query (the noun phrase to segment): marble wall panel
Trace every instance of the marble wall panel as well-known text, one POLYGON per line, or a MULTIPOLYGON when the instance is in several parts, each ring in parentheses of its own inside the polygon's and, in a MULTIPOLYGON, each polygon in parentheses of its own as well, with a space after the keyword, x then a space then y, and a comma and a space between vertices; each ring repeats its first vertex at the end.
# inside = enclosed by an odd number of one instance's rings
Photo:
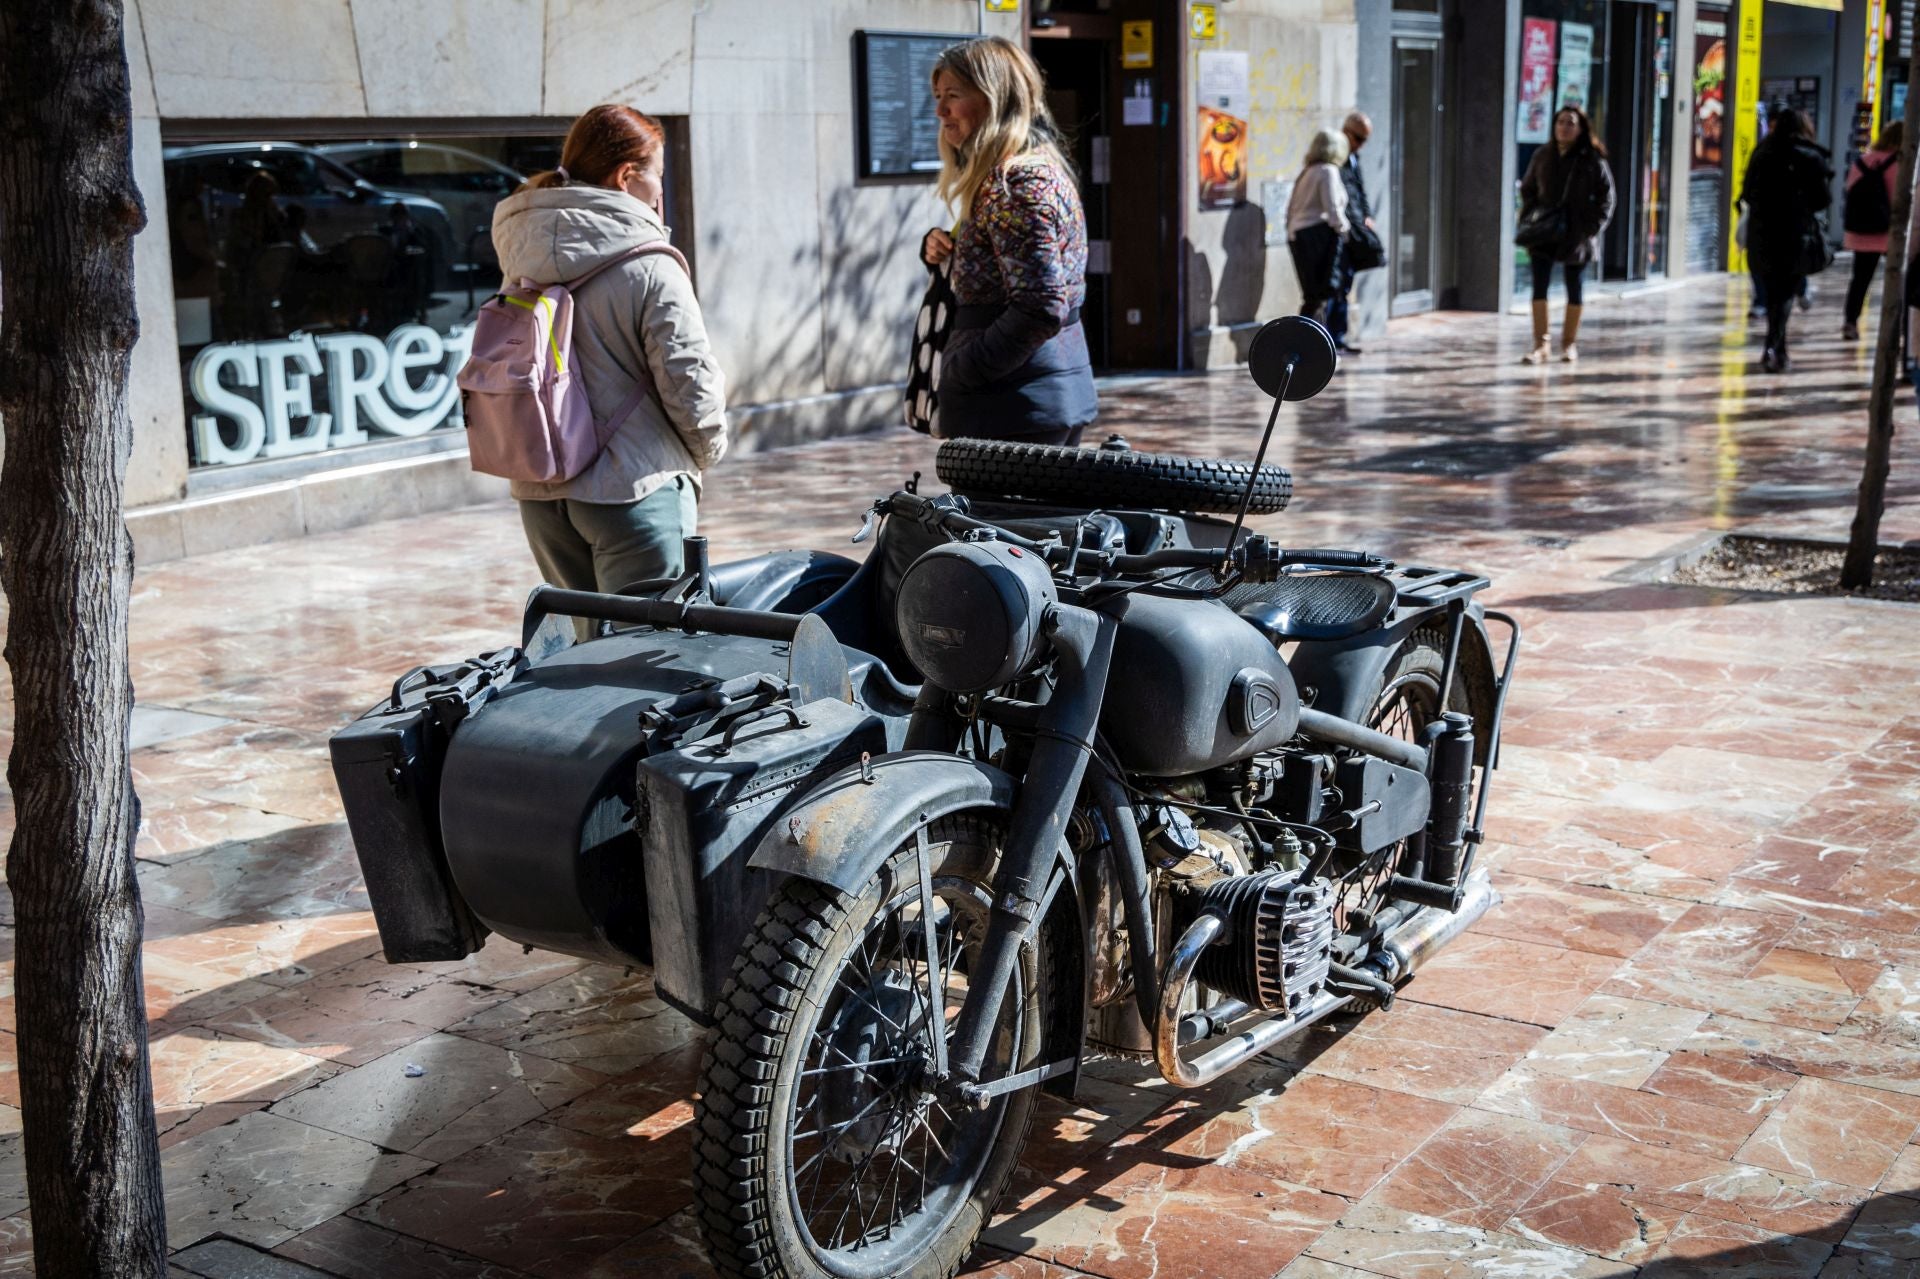
POLYGON ((375 116, 534 115, 542 113, 544 6, 542 0, 355 0, 351 15, 368 112, 375 116))
POLYGON ((142 17, 159 114, 164 118, 354 116, 367 112, 349 0, 313 0, 299 5, 263 4, 255 0, 143 0, 142 17))
POLYGON ((693 75, 693 31, 698 7, 679 0, 546 0, 542 109, 545 114, 571 117, 600 102, 622 102, 655 114, 686 114, 690 107, 693 75))
POLYGON ((127 392, 133 442, 125 478, 125 504, 130 507, 174 500, 183 493, 187 466, 187 444, 183 419, 183 395, 173 303, 170 248, 159 122, 150 115, 140 115, 137 104, 133 128, 133 156, 136 182, 146 207, 147 225, 134 241, 135 291, 140 333, 132 353, 127 392))

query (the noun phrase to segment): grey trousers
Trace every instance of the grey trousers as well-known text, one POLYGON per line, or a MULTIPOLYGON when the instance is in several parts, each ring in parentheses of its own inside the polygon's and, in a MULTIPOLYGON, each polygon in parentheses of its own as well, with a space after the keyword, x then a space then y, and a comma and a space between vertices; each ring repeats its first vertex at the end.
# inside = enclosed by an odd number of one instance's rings
POLYGON ((546 582, 568 589, 611 593, 645 579, 678 576, 683 570, 682 538, 695 532, 698 504, 691 479, 681 474, 640 502, 620 504, 590 503, 572 500, 519 501, 521 519, 534 558, 546 582))

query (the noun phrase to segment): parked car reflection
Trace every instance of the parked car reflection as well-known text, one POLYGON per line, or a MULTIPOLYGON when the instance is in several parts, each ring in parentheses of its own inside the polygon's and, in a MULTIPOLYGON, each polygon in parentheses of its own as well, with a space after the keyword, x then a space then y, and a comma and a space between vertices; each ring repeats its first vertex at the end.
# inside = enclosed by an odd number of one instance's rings
POLYGON ((317 150, 348 167, 360 178, 385 190, 403 191, 432 199, 447 213, 453 237, 452 271, 454 284, 491 289, 498 280, 498 267, 491 243, 491 224, 494 207, 526 180, 524 175, 510 167, 460 147, 414 140, 387 140, 323 145, 317 150))

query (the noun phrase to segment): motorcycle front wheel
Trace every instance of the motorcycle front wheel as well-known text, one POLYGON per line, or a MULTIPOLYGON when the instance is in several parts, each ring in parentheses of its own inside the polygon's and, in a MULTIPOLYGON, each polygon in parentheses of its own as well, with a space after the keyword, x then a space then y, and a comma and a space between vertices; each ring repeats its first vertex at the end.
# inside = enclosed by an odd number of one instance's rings
MULTIPOLYGON (((997 822, 962 815, 926 827, 933 910, 924 912, 915 840, 909 838, 861 893, 851 895, 796 879, 776 890, 744 946, 721 998, 697 1104, 695 1171, 701 1222, 713 1260, 722 1275, 768 1279, 951 1279, 967 1258, 1012 1175, 1032 1118, 1037 1092, 1030 1088, 997 1098, 986 1110, 966 1110, 939 1097, 932 1087, 934 1033, 946 1037, 969 994, 967 974, 977 963, 991 902, 990 877, 1002 843, 997 822)), ((1042 979, 1032 948, 1024 948, 981 1075, 986 1081, 1031 1067, 1040 1051, 1042 979)))

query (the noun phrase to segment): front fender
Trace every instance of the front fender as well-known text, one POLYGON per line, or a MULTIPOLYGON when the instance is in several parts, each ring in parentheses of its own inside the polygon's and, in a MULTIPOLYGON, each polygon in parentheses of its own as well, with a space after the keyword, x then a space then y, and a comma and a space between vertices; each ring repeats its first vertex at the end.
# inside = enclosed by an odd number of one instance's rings
POLYGON ((857 893, 916 828, 951 813, 977 809, 1012 810, 1015 786, 1012 776, 988 764, 936 751, 910 751, 880 757, 867 765, 852 765, 829 777, 795 806, 763 839, 749 859, 749 865, 784 876, 794 876, 829 885, 845 893, 857 893))

